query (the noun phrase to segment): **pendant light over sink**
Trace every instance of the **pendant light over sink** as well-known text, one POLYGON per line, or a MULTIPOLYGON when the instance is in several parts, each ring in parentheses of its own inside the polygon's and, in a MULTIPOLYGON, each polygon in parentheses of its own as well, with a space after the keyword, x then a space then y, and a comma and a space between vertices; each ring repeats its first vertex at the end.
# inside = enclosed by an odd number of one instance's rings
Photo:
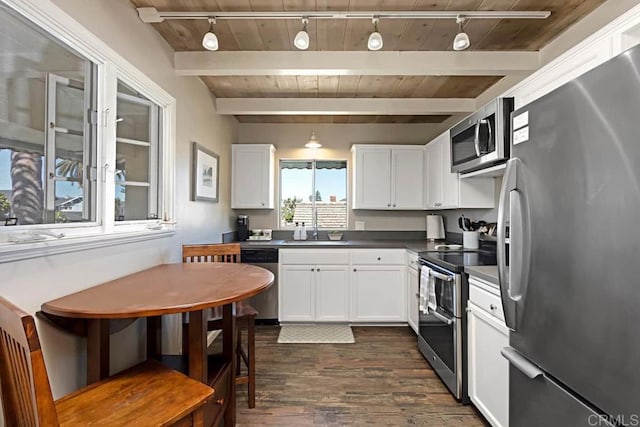
POLYGON ((305 144, 305 148, 316 149, 321 148, 322 146, 318 140, 315 134, 315 132, 312 132, 310 138, 305 144))

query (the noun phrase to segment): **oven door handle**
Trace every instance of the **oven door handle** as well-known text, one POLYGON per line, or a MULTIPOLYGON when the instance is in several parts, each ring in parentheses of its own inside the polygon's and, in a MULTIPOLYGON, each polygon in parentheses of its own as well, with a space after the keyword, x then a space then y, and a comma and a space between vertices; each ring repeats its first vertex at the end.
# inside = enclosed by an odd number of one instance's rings
POLYGON ((446 317, 435 311, 429 311, 430 315, 431 314, 439 320, 446 324, 447 325, 452 325, 454 321, 453 319, 450 319, 446 317))
POLYGON ((448 282, 450 282, 454 280, 453 276, 443 274, 433 270, 430 270, 429 273, 432 276, 438 279, 448 282))

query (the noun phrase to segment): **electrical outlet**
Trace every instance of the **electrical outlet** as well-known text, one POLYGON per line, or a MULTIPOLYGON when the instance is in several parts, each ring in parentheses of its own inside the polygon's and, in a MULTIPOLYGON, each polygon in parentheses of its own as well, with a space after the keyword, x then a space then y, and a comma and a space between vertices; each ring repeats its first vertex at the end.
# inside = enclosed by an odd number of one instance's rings
POLYGON ((355 230, 365 230, 365 222, 363 221, 355 221, 355 230))

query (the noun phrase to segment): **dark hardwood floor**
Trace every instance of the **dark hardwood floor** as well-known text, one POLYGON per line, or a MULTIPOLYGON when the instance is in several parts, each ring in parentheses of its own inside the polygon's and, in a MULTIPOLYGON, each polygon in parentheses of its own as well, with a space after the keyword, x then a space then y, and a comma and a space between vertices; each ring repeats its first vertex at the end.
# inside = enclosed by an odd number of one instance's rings
POLYGON ((256 336, 256 358, 257 376, 256 409, 248 409, 246 401, 246 386, 238 386, 238 426, 270 425, 275 426, 374 425, 400 426, 411 425, 436 426, 487 426, 472 407, 458 404, 417 350, 415 334, 407 327, 353 327, 356 344, 277 344, 279 327, 258 326, 256 336))

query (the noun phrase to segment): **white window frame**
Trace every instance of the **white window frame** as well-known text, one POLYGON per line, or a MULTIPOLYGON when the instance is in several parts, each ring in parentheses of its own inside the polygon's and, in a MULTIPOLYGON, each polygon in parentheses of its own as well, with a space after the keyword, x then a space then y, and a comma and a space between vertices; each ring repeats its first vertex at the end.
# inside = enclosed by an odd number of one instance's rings
MULTIPOLYGON (((296 158, 280 158, 278 164, 278 180, 279 186, 278 203, 278 212, 276 228, 284 230, 295 230, 295 224, 289 225, 283 225, 281 216, 282 210, 282 162, 313 162, 312 188, 315 189, 316 174, 315 174, 317 162, 345 162, 346 166, 346 179, 345 184, 347 204, 346 217, 346 226, 340 229, 319 227, 318 230, 347 230, 349 222, 349 213, 350 209, 349 198, 349 161, 341 159, 307 158, 300 159, 296 158)), ((312 216, 315 220, 317 211, 315 197, 313 197, 313 205, 312 216)), ((307 227, 313 228, 314 224, 305 225, 307 227)))
POLYGON ((0 227, 0 263, 54 254, 170 236, 175 233, 175 176, 176 102, 175 98, 49 0, 0 0, 20 15, 97 66, 97 165, 96 222, 56 224, 46 224, 0 227), (113 214, 115 207, 116 114, 117 108, 117 85, 118 79, 142 94, 160 107, 162 116, 159 164, 160 175, 158 181, 159 205, 158 220, 145 220, 116 222, 113 214), (33 241, 33 237, 44 240, 33 241))

